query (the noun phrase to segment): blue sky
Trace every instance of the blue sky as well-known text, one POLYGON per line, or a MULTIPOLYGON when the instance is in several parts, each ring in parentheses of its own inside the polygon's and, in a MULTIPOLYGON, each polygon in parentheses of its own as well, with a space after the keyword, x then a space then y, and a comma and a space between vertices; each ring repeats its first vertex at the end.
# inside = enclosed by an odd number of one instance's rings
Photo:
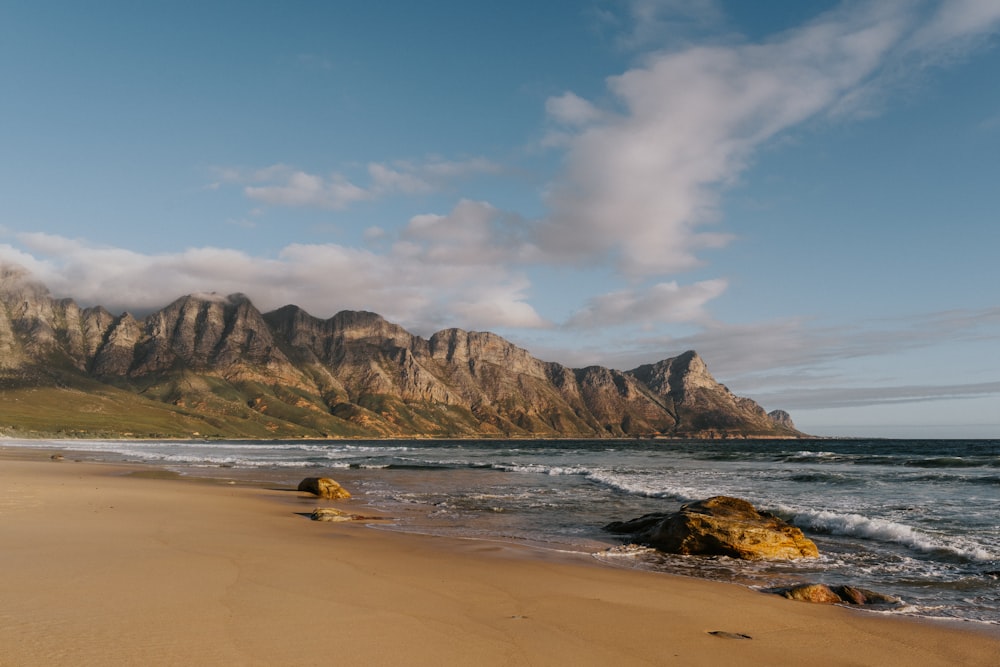
POLYGON ((441 2, 57 2, 0 4, 0 261, 20 264, 60 296, 142 314, 191 291, 246 292, 263 311, 294 302, 321 318, 345 309, 370 309, 424 336, 445 327, 496 331, 548 361, 626 369, 696 348, 718 380, 769 409, 786 408, 802 430, 821 435, 1000 438, 1000 37, 1000 0, 797 2, 626 0, 477 3, 441 2))

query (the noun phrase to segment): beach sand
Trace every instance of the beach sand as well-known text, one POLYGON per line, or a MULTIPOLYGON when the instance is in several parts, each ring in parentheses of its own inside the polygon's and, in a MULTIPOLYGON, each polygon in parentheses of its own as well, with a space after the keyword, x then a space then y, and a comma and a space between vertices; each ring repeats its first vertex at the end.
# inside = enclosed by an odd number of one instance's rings
POLYGON ((0 451, 0 665, 301 665, 325 663, 371 665, 995 665, 1000 657, 1000 631, 968 625, 962 627, 785 600, 733 585, 606 566, 585 555, 562 554, 505 543, 420 536, 352 524, 312 522, 302 514, 324 504, 369 513, 355 501, 325 502, 296 491, 209 480, 172 479, 139 466, 49 460, 47 453, 9 448, 0 451))

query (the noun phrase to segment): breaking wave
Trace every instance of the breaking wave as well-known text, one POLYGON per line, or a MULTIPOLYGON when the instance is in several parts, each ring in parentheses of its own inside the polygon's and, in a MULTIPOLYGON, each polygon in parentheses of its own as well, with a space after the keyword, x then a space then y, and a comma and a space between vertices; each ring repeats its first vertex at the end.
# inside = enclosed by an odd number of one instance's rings
POLYGON ((921 553, 937 555, 947 555, 964 561, 975 562, 987 562, 999 559, 1000 554, 994 553, 984 547, 952 538, 947 541, 920 531, 910 526, 884 519, 870 518, 859 514, 839 513, 828 511, 801 511, 794 514, 792 522, 799 527, 822 533, 855 537, 882 542, 898 544, 921 553))

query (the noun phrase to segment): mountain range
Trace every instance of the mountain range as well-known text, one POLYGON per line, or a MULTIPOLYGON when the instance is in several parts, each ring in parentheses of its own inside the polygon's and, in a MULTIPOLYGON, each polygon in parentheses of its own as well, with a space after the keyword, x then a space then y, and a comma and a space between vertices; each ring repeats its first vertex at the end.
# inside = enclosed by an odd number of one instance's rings
POLYGON ((423 339, 371 312, 343 311, 328 319, 318 319, 293 304, 262 314, 245 295, 190 294, 141 319, 126 312, 116 316, 101 306, 82 308, 71 299, 56 299, 20 267, 0 266, 0 432, 8 435, 70 437, 236 437, 259 438, 328 437, 561 437, 584 438, 631 437, 689 438, 803 437, 783 410, 768 414, 752 399, 737 397, 713 378, 702 358, 694 350, 624 372, 598 366, 576 369, 540 360, 494 333, 446 329, 423 339))

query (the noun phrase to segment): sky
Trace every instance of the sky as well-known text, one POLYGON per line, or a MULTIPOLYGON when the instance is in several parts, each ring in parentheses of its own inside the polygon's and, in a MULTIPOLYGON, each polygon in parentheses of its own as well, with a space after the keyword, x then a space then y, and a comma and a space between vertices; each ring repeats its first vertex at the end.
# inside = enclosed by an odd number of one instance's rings
POLYGON ((292 302, 323 319, 343 310, 372 310, 422 336, 449 327, 498 333, 545 360, 577 367, 598 364, 625 370, 695 349, 719 381, 769 410, 786 409, 801 430, 821 436, 1000 438, 1000 0, 769 0, 603 0, 479 3, 446 0, 359 2, 164 1, 36 2, 0 2, 0 262, 22 266, 58 296, 141 316, 193 292, 246 293, 263 312, 292 302))

